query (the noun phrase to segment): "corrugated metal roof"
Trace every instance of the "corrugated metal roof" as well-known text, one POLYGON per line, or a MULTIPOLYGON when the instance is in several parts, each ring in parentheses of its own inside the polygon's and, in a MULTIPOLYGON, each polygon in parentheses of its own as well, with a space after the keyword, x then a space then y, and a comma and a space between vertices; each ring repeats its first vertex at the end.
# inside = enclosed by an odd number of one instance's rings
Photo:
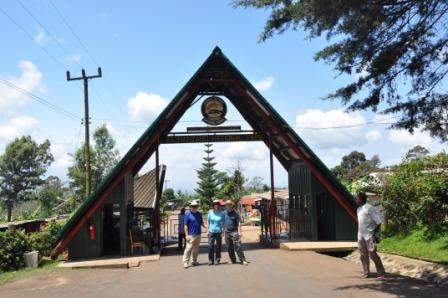
MULTIPOLYGON (((134 201, 134 208, 140 208, 144 209, 155 208, 156 196, 156 169, 153 169, 145 174, 134 179, 134 192, 133 197, 134 201)), ((159 176, 161 180, 164 178, 163 172, 167 167, 161 164, 159 176)), ((160 180, 160 185, 163 185, 163 181, 161 181, 160 180)))
MULTIPOLYGON (((274 197, 277 199, 288 200, 289 198, 289 193, 288 189, 284 189, 280 190, 274 190, 274 197)), ((269 191, 267 192, 255 194, 257 198, 262 199, 266 199, 270 200, 271 198, 271 192, 269 191)))

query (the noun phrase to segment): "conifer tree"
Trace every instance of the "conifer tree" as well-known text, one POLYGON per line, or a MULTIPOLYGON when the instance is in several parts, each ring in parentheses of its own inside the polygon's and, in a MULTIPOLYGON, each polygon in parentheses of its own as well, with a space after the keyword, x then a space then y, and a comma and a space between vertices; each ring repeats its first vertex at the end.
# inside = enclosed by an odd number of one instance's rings
POLYGON ((200 200, 202 209, 207 210, 209 209, 216 194, 218 185, 217 176, 218 171, 215 168, 217 162, 213 162, 215 158, 212 154, 214 151, 212 148, 212 144, 208 143, 205 146, 205 155, 203 158, 204 161, 201 168, 197 170, 197 173, 199 181, 197 182, 198 186, 196 190, 197 195, 200 200))

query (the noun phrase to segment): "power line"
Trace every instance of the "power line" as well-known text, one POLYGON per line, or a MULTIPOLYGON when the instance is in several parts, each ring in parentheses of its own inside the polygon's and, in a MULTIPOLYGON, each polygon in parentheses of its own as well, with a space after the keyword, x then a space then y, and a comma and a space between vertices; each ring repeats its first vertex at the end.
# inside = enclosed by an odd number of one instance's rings
MULTIPOLYGON (((99 64, 90 51, 85 45, 82 41, 81 39, 74 29, 69 23, 62 13, 51 0, 50 1, 50 3, 60 18, 66 26, 71 32, 83 49, 88 56, 97 67, 99 67, 99 64)), ((106 85, 114 100, 117 105, 115 106, 120 110, 119 112, 123 114, 123 117, 125 114, 120 105, 114 91, 113 91, 112 87, 107 78, 108 77, 103 77, 106 83, 106 85)), ((100 96, 100 99, 106 107, 107 107, 102 98, 100 96)), ((98 96, 98 92, 94 86, 93 87, 94 90, 98 96)))
POLYGON ((79 147, 81 143, 81 132, 83 124, 83 122, 81 122, 80 125, 78 133, 78 136, 76 141, 77 145, 77 147, 79 147))
POLYGON ((67 110, 45 99, 26 90, 16 85, 15 84, 3 79, 0 79, 0 82, 9 87, 31 98, 53 110, 71 119, 76 121, 80 121, 82 119, 81 118, 67 110))
MULTIPOLYGON (((152 123, 148 121, 130 120, 115 119, 107 118, 91 118, 93 119, 103 121, 116 122, 135 123, 150 124, 152 123)), ((203 123, 203 121, 201 120, 181 120, 176 123, 203 123)), ((227 120, 227 122, 235 122, 242 123, 246 121, 242 120, 227 120)))
POLYGON ((84 44, 71 26, 65 18, 60 11, 51 0, 49 2, 55 10, 61 19, 74 36, 77 40, 78 42, 84 50, 96 65, 98 65, 98 64, 95 59, 87 48, 84 44))
MULTIPOLYGON (((51 36, 52 36, 55 41, 62 50, 69 56, 72 54, 55 38, 52 34, 32 13, 29 9, 27 9, 23 3, 19 0, 18 1, 20 4, 31 17, 51 36)), ((80 40, 79 36, 75 33, 73 28, 71 27, 63 16, 62 14, 51 1, 50 2, 55 9, 60 18, 69 29, 81 45, 81 46, 91 57, 91 54, 80 40)), ((108 109, 108 106, 103 99, 103 98, 99 93, 95 86, 93 85, 93 89, 96 94, 106 109, 108 109)), ((81 69, 82 67, 79 62, 76 61, 77 64, 81 69)))
MULTIPOLYGON (((25 6, 22 2, 18 1, 19 3, 24 9, 34 20, 37 23, 46 31, 59 46, 63 51, 69 55, 71 54, 68 51, 57 39, 31 12, 25 6)), ((33 42, 34 38, 31 33, 30 33, 7 13, 0 6, 0 11, 18 28, 29 38, 30 38, 33 42)), ((48 55, 60 68, 64 70, 66 69, 65 65, 60 62, 55 56, 44 47, 37 43, 35 44, 48 55)), ((76 85, 79 89, 82 86, 78 83, 76 85)))
MULTIPOLYGON (((4 10, 0 7, 0 11, 18 28, 28 37, 32 40, 34 40, 34 37, 22 26, 16 21, 4 10)), ((61 68, 65 70, 65 66, 50 52, 45 48, 38 44, 37 44, 39 48, 41 48, 57 65, 61 68)))
MULTIPOLYGON (((390 125, 396 122, 389 122, 374 120, 370 120, 363 123, 343 125, 329 126, 325 126, 321 127, 317 126, 302 126, 284 125, 284 127, 301 130, 321 130, 353 128, 360 127, 364 127, 370 125, 390 125)), ((92 118, 92 122, 95 123, 113 122, 118 126, 136 128, 147 128, 151 123, 151 122, 131 120, 123 120, 103 118, 92 118), (141 126, 137 124, 142 124, 141 126)), ((203 121, 198 120, 184 120, 182 121, 178 121, 178 123, 199 123, 203 121)), ((242 120, 231 120, 228 122, 245 122, 242 120)), ((338 123, 335 121, 322 122, 325 123, 338 123)), ((390 117, 390 118, 395 118, 399 116, 390 117)), ((341 123, 341 121, 338 122, 341 123)))
POLYGON ((17 1, 19 4, 42 29, 52 38, 51 40, 55 42, 61 49, 63 51, 69 56, 72 55, 59 41, 46 27, 43 23, 39 21, 35 15, 25 6, 21 0, 17 0, 17 1))
POLYGON ((353 128, 360 127, 364 127, 368 125, 374 124, 381 125, 387 125, 394 124, 394 122, 377 122, 373 121, 371 122, 367 122, 358 124, 348 125, 335 126, 319 127, 314 127, 310 126, 306 127, 294 126, 296 127, 288 126, 289 127, 300 130, 319 130, 336 129, 353 128))

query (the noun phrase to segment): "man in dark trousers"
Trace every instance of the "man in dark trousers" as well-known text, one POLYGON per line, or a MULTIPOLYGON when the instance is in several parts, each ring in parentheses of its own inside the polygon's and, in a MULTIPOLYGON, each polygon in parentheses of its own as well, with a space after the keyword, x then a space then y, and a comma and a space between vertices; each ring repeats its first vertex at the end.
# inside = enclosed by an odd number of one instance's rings
POLYGON ((227 200, 225 204, 226 204, 226 211, 224 212, 225 222, 224 220, 225 230, 225 241, 228 248, 228 253, 232 264, 236 264, 235 250, 240 262, 244 265, 249 265, 245 258, 241 243, 242 231, 241 232, 240 218, 239 214, 235 211, 233 207, 233 203, 231 200, 227 200))
POLYGON ((178 216, 178 250, 185 249, 186 245, 186 236, 184 228, 184 227, 185 208, 186 207, 182 207, 178 216))
POLYGON ((367 195, 363 192, 361 192, 357 195, 356 202, 358 206, 357 212, 358 222, 358 246, 360 254, 360 258, 363 266, 363 273, 362 278, 367 278, 370 276, 369 259, 372 259, 376 267, 376 269, 379 275, 378 279, 384 279, 386 274, 381 260, 376 251, 377 243, 379 243, 379 236, 381 228, 381 224, 383 223, 383 216, 377 208, 367 203, 367 195))

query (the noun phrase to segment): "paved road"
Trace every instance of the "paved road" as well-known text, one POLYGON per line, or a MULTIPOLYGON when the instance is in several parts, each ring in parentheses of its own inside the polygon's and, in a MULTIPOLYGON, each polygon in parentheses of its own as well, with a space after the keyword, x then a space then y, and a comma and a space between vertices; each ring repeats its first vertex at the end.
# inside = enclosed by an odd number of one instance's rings
POLYGON ((0 297, 121 297, 244 297, 415 297, 447 297, 448 288, 439 288, 433 285, 397 276, 387 281, 365 280, 359 279, 360 269, 358 265, 341 259, 310 252, 292 252, 281 250, 261 249, 255 244, 246 244, 246 256, 251 263, 249 266, 222 264, 218 266, 207 266, 204 248, 200 256, 201 266, 182 269, 181 258, 175 251, 171 251, 158 262, 144 263, 141 267, 129 269, 85 269, 71 270, 36 276, 0 286, 0 297))

